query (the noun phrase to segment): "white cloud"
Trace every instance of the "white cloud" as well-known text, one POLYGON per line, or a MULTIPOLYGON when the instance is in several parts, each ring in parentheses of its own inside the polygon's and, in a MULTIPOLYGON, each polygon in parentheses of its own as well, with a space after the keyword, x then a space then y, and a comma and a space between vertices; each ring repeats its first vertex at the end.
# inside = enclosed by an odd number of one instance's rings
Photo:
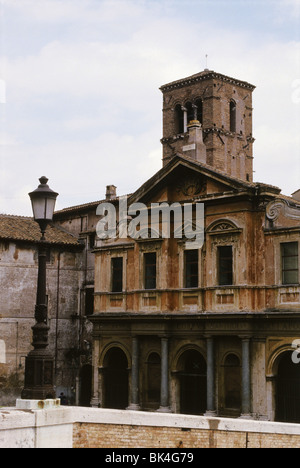
POLYGON ((115 21, 122 21, 121 30, 130 28, 136 21, 142 22, 145 21, 145 9, 151 13, 152 8, 148 9, 147 2, 141 2, 134 0, 3 0, 5 9, 8 13, 11 12, 15 15, 20 15, 24 20, 48 24, 59 24, 68 25, 77 23, 76 28, 95 26, 99 28, 104 25, 115 23, 115 21))
POLYGON ((48 176, 53 187, 61 193, 58 203, 59 207, 100 199, 104 196, 106 184, 116 184, 120 195, 134 190, 161 167, 161 116, 162 96, 158 89, 160 85, 200 71, 205 65, 205 53, 209 54, 209 67, 220 72, 258 85, 254 93, 255 180, 282 186, 287 194, 299 188, 300 172, 296 170, 299 159, 299 105, 293 101, 294 83, 300 76, 299 42, 275 40, 273 36, 253 36, 247 31, 215 28, 212 20, 191 15, 190 21, 164 13, 158 3, 133 1, 53 0, 7 0, 6 7, 30 21, 40 21, 54 26, 51 40, 34 51, 5 57, 5 76, 9 109, 6 133, 2 135, 2 165, 6 170, 4 183, 0 183, 0 196, 5 193, 5 201, 0 199, 0 212, 13 209, 17 212, 31 210, 26 197, 20 201, 20 186, 30 183, 34 187, 42 174, 48 176), (64 36, 55 34, 60 25, 73 25, 64 36), (83 28, 93 31, 93 41, 90 35, 84 36, 83 28), (77 27, 81 35, 73 34, 77 27))
POLYGON ((300 17, 300 0, 279 0, 279 2, 276 2, 277 10, 277 14, 275 18, 278 23, 281 23, 288 20, 298 21, 300 17))
POLYGON ((4 80, 2 79, 0 79, 0 104, 5 104, 6 102, 6 84, 4 80))

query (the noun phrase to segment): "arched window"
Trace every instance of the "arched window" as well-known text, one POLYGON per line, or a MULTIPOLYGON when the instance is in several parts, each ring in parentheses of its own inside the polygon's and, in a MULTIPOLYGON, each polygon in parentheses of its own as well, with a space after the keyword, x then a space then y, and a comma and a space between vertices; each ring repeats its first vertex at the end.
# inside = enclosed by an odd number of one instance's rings
POLYGON ((236 104, 234 100, 231 100, 230 103, 230 131, 232 132, 236 132, 236 104))
POLYGON ((175 111, 174 121, 175 127, 175 134, 179 134, 184 132, 184 116, 183 112, 182 107, 179 103, 177 106, 176 104, 175 111))
POLYGON ((195 101, 195 105, 197 108, 197 119, 202 125, 203 121, 203 104, 201 99, 199 99, 195 101))
POLYGON ((195 114, 193 106, 191 102, 187 102, 185 105, 186 110, 187 114, 187 126, 191 120, 194 120, 194 116, 195 114))

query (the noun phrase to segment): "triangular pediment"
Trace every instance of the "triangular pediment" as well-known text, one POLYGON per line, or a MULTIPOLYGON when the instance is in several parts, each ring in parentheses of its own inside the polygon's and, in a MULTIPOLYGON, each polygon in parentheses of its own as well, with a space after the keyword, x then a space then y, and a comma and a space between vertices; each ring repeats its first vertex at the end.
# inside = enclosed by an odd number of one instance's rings
POLYGON ((166 202, 170 203, 179 202, 183 202, 204 197, 222 196, 224 193, 245 191, 253 189, 254 184, 230 177, 222 173, 216 171, 206 165, 200 163, 184 157, 177 154, 169 163, 146 182, 130 197, 130 203, 141 202, 145 203, 156 202, 166 202))

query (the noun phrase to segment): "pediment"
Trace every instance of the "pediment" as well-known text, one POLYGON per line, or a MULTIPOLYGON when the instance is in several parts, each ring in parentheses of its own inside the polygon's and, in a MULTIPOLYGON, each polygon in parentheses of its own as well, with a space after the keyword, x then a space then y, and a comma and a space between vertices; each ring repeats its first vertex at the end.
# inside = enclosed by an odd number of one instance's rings
POLYGON ((222 219, 215 221, 207 228, 206 232, 211 235, 223 234, 228 232, 233 233, 233 232, 237 233, 242 231, 242 229, 238 227, 235 223, 230 220, 226 219, 222 219))
POLYGON ((208 196, 211 197, 216 194, 219 195, 227 192, 238 191, 252 188, 252 184, 228 176, 222 173, 215 171, 206 165, 200 163, 177 155, 171 162, 152 177, 133 194, 130 199, 130 203, 141 202, 145 203, 156 202, 166 202, 170 203, 177 202, 183 202, 208 196))

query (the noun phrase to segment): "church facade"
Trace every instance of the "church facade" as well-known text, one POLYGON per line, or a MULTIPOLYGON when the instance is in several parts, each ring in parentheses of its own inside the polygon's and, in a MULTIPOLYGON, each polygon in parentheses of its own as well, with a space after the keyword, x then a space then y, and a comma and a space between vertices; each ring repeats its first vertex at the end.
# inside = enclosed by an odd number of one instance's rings
MULTIPOLYGON (((163 168, 127 199, 128 206, 145 206, 149 220, 153 206, 169 207, 169 235, 165 235, 162 216, 155 233, 140 226, 140 235, 120 237, 120 223, 116 235, 95 241, 95 287, 94 315, 89 318, 93 324, 93 406, 190 414, 201 414, 300 422, 300 367, 297 348, 300 343, 300 287, 299 278, 300 204, 299 199, 282 195, 280 188, 253 181, 252 93, 255 87, 249 83, 210 71, 206 71, 162 86, 163 102, 163 168), (174 206, 191 208, 191 227, 196 225, 197 205, 202 207, 202 244, 198 245, 185 235, 178 237, 174 206)), ((117 220, 121 221, 116 200, 117 220)), ((134 218, 128 215, 127 224, 134 218)))

